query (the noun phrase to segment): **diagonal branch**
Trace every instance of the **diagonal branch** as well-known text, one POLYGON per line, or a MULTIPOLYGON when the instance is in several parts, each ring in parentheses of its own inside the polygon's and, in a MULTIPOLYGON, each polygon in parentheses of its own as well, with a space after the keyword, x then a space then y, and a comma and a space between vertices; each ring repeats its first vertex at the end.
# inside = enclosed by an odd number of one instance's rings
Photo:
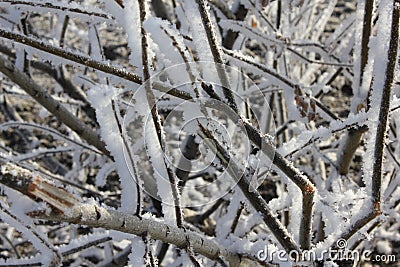
POLYGON ((251 141, 266 155, 271 159, 273 164, 277 167, 300 188, 303 196, 302 203, 302 217, 300 227, 300 245, 302 249, 309 249, 311 244, 312 219, 314 203, 314 196, 316 189, 312 182, 309 180, 309 176, 299 170, 289 161, 276 151, 275 147, 271 143, 269 139, 264 136, 258 130, 248 123, 244 123, 248 135, 251 141))
POLYGON ((222 59, 221 50, 217 42, 216 36, 212 22, 204 0, 196 0, 198 5, 204 29, 206 33, 208 41, 212 54, 214 58, 214 62, 218 64, 217 68, 217 72, 222 84, 223 90, 224 95, 227 100, 229 105, 235 112, 238 110, 234 96, 230 88, 229 79, 225 69, 223 60, 222 59))
POLYGON ((205 141, 210 148, 215 153, 223 165, 231 176, 239 186, 243 193, 255 209, 256 211, 260 213, 264 221, 275 237, 286 251, 300 251, 300 250, 294 239, 290 236, 286 229, 282 224, 272 213, 268 207, 267 203, 262 196, 258 193, 257 189, 252 186, 249 181, 251 180, 249 170, 242 171, 235 162, 235 161, 223 147, 219 143, 214 137, 211 132, 199 123, 198 122, 200 128, 199 133, 200 137, 205 141))
MULTIPOLYGON (((0 28, 0 37, 2 37, 37 49, 56 56, 72 61, 79 64, 83 65, 123 79, 141 85, 142 81, 140 77, 136 74, 118 66, 115 66, 91 59, 91 58, 81 54, 76 54, 72 52, 45 43, 38 40, 34 38, 25 36, 20 34, 7 31, 0 28)), ((158 82, 153 82, 153 89, 160 91, 165 93, 182 99, 187 100, 191 99, 191 95, 186 92, 179 90, 178 89, 158 82)), ((0 46, 1 52, 8 52, 4 47, 0 46)))
POLYGON ((47 44, 34 38, 25 36, 20 34, 4 30, 0 28, 0 37, 2 37, 37 49, 66 59, 86 66, 100 71, 114 75, 133 82, 139 84, 143 83, 142 82, 139 76, 120 67, 114 66, 97 61, 85 55, 72 53, 72 52, 47 44))
MULTIPOLYGON (((277 151, 272 142, 267 135, 262 134, 260 131, 249 123, 239 114, 238 114, 245 129, 249 140, 263 152, 272 162, 279 169, 291 180, 299 187, 303 195, 302 210, 302 216, 300 228, 300 242, 301 248, 306 249, 310 248, 311 242, 312 216, 313 215, 314 199, 316 188, 310 180, 308 174, 303 173, 298 169, 288 160, 279 153, 277 151)), ((220 107, 223 111, 223 107, 217 102, 211 100, 204 103, 215 108, 220 107)), ((229 115, 229 112, 225 113, 229 115)))
POLYGON ((45 9, 50 9, 59 10, 63 12, 69 12, 87 16, 90 17, 97 17, 105 19, 115 20, 116 19, 112 16, 106 13, 85 10, 85 8, 70 7, 68 6, 58 5, 49 2, 43 3, 37 1, 33 2, 32 1, 10 0, 2 0, 1 2, 5 3, 9 3, 11 5, 30 6, 30 8, 45 9))
POLYGON ((128 214, 98 206, 97 204, 83 204, 78 201, 75 196, 65 190, 55 186, 45 178, 35 175, 30 171, 10 163, 3 165, 0 171, 0 183, 10 187, 32 198, 40 199, 50 205, 51 209, 51 213, 38 211, 28 214, 37 219, 50 220, 60 222, 66 222, 98 228, 111 229, 140 236, 147 234, 150 238, 172 244, 180 248, 186 248, 188 240, 193 251, 213 260, 216 260, 222 257, 229 262, 231 266, 239 266, 241 259, 239 255, 231 252, 221 246, 212 240, 192 231, 165 224, 159 221, 128 214))
POLYGON ((4 57, 0 56, 0 71, 11 80, 18 85, 28 94, 31 96, 57 118, 75 132, 88 143, 103 152, 104 154, 109 156, 109 153, 105 146, 104 142, 100 138, 94 131, 85 124, 79 120, 67 109, 57 101, 34 81, 25 74, 16 68, 13 63, 4 57))

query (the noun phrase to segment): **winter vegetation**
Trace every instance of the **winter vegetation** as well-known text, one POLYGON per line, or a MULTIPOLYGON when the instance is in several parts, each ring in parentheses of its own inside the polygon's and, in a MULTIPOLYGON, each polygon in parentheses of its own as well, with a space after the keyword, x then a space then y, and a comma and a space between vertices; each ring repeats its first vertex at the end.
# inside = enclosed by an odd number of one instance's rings
POLYGON ((399 45, 400 0, 274 0, 0 0, 0 266, 368 266, 398 266, 400 251, 400 66, 399 45))

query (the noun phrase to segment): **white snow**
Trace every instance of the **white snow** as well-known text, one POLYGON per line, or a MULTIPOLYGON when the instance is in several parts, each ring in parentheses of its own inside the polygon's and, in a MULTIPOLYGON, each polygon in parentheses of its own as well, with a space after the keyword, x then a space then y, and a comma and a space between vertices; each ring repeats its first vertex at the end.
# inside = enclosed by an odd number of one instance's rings
POLYGON ((103 85, 98 87, 94 87, 88 91, 88 99, 96 110, 96 116, 100 126, 101 124, 100 131, 101 137, 106 144, 106 146, 115 160, 116 168, 120 178, 122 192, 121 199, 121 209, 126 212, 133 213, 136 211, 137 197, 136 186, 134 178, 136 174, 132 172, 134 166, 130 166, 130 161, 126 159, 124 152, 129 152, 125 146, 118 125, 117 118, 113 115, 114 113, 112 105, 113 105, 112 101, 116 99, 117 94, 117 90, 110 86, 103 85))

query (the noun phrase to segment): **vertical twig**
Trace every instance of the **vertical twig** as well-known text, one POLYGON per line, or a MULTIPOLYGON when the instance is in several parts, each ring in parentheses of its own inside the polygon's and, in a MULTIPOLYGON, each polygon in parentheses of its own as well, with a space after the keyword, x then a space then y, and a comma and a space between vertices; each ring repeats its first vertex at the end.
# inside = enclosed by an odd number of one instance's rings
MULTIPOLYGON (((165 140, 163 140, 162 134, 163 130, 157 108, 156 101, 155 97, 152 91, 150 80, 150 71, 148 55, 147 50, 148 46, 147 33, 144 28, 143 24, 146 18, 146 7, 145 0, 138 0, 139 4, 140 20, 141 36, 142 54, 143 74, 145 83, 145 87, 148 104, 151 110, 151 113, 157 136, 159 144, 162 150, 165 151, 165 140)), ((174 204, 177 227, 182 228, 183 226, 183 217, 180 200, 179 193, 176 176, 172 169, 168 165, 165 161, 165 158, 162 158, 167 171, 172 193, 174 204)))
POLYGON ((133 171, 133 174, 136 186, 136 192, 137 196, 136 203, 136 209, 135 214, 140 218, 142 215, 142 193, 140 185, 139 177, 139 173, 137 169, 137 167, 133 158, 133 153, 127 139, 126 134, 125 134, 120 121, 120 111, 117 104, 113 99, 111 105, 114 115, 115 121, 117 125, 119 133, 128 156, 127 157, 129 161, 129 165, 130 165, 133 171))
POLYGON ((368 61, 369 47, 368 45, 371 34, 372 24, 372 16, 373 12, 374 0, 369 0, 365 1, 364 13, 363 26, 362 36, 361 49, 361 57, 360 74, 359 81, 357 81, 359 86, 361 85, 363 77, 363 74, 368 61))
MULTIPOLYGON (((27 14, 22 17, 24 18, 21 18, 21 24, 22 32, 26 35, 28 35, 28 19, 30 15, 28 12, 27 14)), ((24 49, 23 54, 23 59, 24 61, 23 65, 23 69, 24 73, 26 73, 29 77, 30 75, 29 71, 30 63, 30 62, 27 57, 28 55, 26 51, 24 49)))
MULTIPOLYGON (((337 162, 338 170, 339 174, 343 175, 347 175, 353 157, 360 143, 363 133, 363 129, 352 129, 348 130, 343 144, 340 148, 338 152, 338 158, 337 162)), ((360 87, 362 83, 364 71, 368 61, 369 49, 369 42, 371 34, 373 12, 374 0, 365 1, 362 36, 360 57, 361 55, 360 70, 360 75, 359 80, 355 81, 356 87, 360 87)))
POLYGON ((375 209, 380 211, 381 192, 382 172, 383 159, 384 149, 390 104, 391 91, 393 84, 398 50, 399 36, 400 0, 394 0, 393 5, 392 18, 389 49, 387 57, 388 61, 385 74, 385 79, 380 106, 376 137, 374 151, 374 159, 372 179, 372 195, 375 209))
MULTIPOLYGON (((195 140, 195 135, 187 135, 184 141, 184 146, 182 150, 182 155, 178 163, 175 173, 179 180, 178 185, 182 192, 183 187, 187 181, 192 168, 191 160, 195 159, 198 151, 199 144, 195 140)), ((181 47, 178 42, 177 38, 172 34, 169 31, 165 26, 161 26, 165 34, 172 40, 173 44, 176 48, 185 64, 187 72, 191 81, 196 98, 200 98, 200 94, 196 82, 195 69, 194 71, 190 62, 189 54, 186 47, 181 47)), ((203 113, 207 113, 205 109, 201 108, 203 113)))
POLYGON ((389 48, 387 56, 388 60, 385 73, 385 78, 382 95, 379 113, 377 131, 374 150, 374 158, 372 180, 372 199, 373 201, 371 211, 365 216, 354 223, 342 234, 341 238, 346 239, 346 240, 356 233, 363 227, 382 213, 381 208, 381 190, 382 176, 383 154, 385 143, 385 139, 390 103, 391 89, 393 85, 395 68, 397 59, 399 36, 400 10, 400 0, 394 0, 393 3, 392 17, 389 48))
POLYGON ((234 96, 231 91, 230 86, 229 79, 225 69, 224 63, 222 59, 221 51, 217 41, 213 25, 208 11, 204 0, 196 0, 198 5, 204 29, 206 33, 208 41, 212 54, 214 58, 214 62, 218 64, 216 65, 218 75, 221 81, 224 95, 227 100, 230 107, 237 113, 238 110, 234 96))
MULTIPOLYGON (((86 113, 91 120, 96 123, 97 122, 96 118, 95 111, 89 102, 84 91, 74 84, 72 82, 69 78, 69 74, 67 70, 65 64, 58 66, 58 71, 54 70, 54 77, 62 87, 65 93, 71 97, 79 100, 83 102, 82 110, 86 113)), ((59 41, 59 46, 64 49, 65 38, 67 31, 70 19, 70 18, 67 14, 63 21, 59 41)))

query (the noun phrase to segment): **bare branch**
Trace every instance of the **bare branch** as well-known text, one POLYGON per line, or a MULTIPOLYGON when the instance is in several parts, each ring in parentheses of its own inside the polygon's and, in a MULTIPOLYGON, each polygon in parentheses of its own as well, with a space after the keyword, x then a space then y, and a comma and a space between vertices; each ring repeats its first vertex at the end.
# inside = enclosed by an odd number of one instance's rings
MULTIPOLYGON (((362 129, 352 129, 347 132, 343 145, 340 149, 338 153, 338 160, 337 162, 339 174, 344 175, 348 173, 351 161, 361 141, 363 134, 362 129)), ((360 67, 360 76, 358 81, 355 81, 356 83, 355 87, 360 87, 362 83, 364 71, 368 61, 369 49, 369 43, 371 35, 372 21, 374 2, 374 0, 369 1, 365 1, 364 6, 363 31, 362 32, 361 49, 360 54, 361 58, 360 67)))

